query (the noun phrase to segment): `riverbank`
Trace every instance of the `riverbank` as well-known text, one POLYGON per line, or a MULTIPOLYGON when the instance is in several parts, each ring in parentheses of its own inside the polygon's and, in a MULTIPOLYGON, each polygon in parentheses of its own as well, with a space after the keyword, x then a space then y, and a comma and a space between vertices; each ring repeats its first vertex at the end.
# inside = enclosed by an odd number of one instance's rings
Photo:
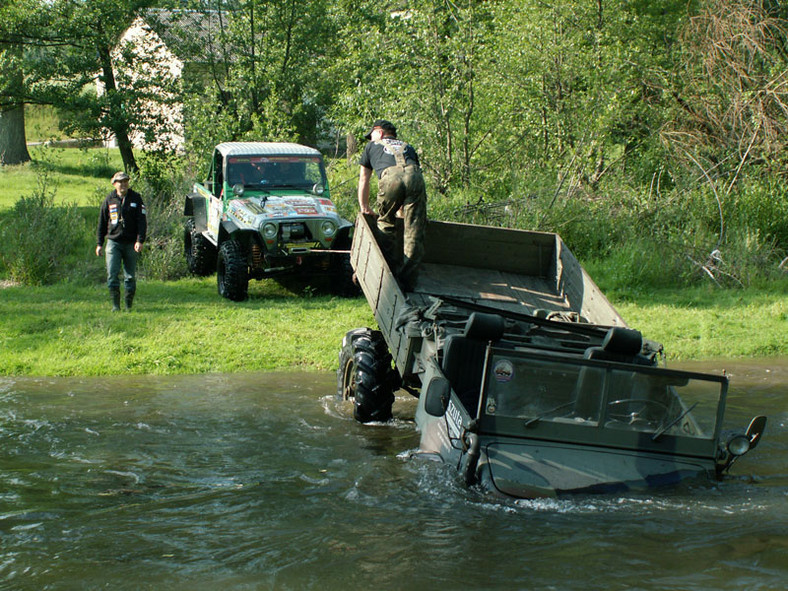
MULTIPOLYGON (((104 285, 81 286, 64 284, 42 287, 8 286, 0 290, 0 375, 61 376, 228 373, 250 371, 323 371, 336 369, 339 344, 345 332, 355 327, 376 325, 364 298, 346 299, 316 294, 315 290, 290 291, 273 281, 251 282, 249 301, 234 304, 217 296, 215 277, 174 281, 141 281, 134 310, 112 314, 104 285)), ((610 299, 630 325, 642 331, 646 337, 663 343, 670 361, 752 357, 788 357, 788 288, 781 291, 697 289, 665 290, 646 295, 614 293, 610 299)))

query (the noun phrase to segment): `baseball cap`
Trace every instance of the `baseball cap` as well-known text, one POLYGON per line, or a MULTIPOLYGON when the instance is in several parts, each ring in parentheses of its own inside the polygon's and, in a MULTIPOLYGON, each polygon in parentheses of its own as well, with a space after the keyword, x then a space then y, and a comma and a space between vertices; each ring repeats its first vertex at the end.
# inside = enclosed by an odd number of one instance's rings
POLYGON ((396 137, 396 127, 388 120, 379 119, 374 121, 368 133, 364 136, 367 140, 371 139, 371 135, 373 130, 378 127, 383 129, 387 131, 395 137, 396 137))
POLYGON ((111 181, 112 184, 119 181, 128 180, 130 178, 128 174, 122 171, 119 171, 114 174, 111 181))

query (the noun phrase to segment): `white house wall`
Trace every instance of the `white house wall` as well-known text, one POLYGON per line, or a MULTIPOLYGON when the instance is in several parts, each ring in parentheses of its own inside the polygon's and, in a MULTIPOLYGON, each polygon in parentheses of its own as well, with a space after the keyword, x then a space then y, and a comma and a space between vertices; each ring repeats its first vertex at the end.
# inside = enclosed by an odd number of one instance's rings
MULTIPOLYGON (((183 63, 166 45, 162 40, 141 18, 137 18, 122 36, 112 55, 117 84, 119 88, 129 85, 148 85, 149 94, 159 97, 164 100, 144 99, 139 106, 139 126, 132 125, 130 138, 135 148, 146 151, 182 151, 184 142, 182 103, 174 101, 175 95, 163 87, 176 83, 182 75, 183 63), (155 140, 148 141, 138 127, 142 129, 159 127, 155 140)), ((104 93, 103 85, 99 84, 98 93, 104 93)), ((108 144, 117 145, 113 137, 108 144)))

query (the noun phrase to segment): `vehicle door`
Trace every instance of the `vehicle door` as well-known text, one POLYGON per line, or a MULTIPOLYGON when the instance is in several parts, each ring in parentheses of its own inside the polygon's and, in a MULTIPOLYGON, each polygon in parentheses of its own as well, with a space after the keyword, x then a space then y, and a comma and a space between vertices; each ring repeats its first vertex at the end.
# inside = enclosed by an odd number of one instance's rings
POLYGON ((208 204, 207 227, 210 234, 214 236, 218 237, 219 233, 219 228, 224 212, 224 158, 220 152, 216 150, 214 156, 211 173, 212 177, 212 189, 208 204))

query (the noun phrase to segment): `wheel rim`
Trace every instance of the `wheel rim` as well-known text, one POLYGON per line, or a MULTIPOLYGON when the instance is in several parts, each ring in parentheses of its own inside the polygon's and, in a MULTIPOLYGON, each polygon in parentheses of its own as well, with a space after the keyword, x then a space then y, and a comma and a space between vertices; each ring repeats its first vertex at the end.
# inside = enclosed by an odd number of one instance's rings
POLYGON ((348 360, 344 367, 342 389, 343 400, 349 400, 355 397, 354 383, 355 367, 353 360, 348 360))
POLYGON ((217 279, 218 287, 220 295, 224 296, 226 294, 225 277, 225 263, 224 258, 220 252, 218 259, 217 268, 217 279))

